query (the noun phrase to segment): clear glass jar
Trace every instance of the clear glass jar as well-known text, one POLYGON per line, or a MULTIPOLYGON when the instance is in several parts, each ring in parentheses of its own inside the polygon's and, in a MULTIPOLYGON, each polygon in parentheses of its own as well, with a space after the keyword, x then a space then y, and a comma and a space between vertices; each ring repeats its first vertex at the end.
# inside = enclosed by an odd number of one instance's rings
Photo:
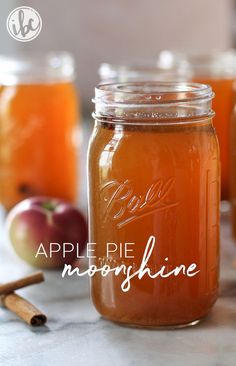
POLYGON ((159 56, 156 62, 141 62, 133 64, 123 64, 117 65, 106 63, 102 63, 99 69, 99 75, 101 83, 127 82, 146 81, 185 81, 191 78, 191 74, 187 64, 184 59, 180 58, 176 59, 169 55, 168 51, 163 51, 159 56))
POLYGON ((0 62, 0 198, 0 202, 7 210, 21 200, 29 196, 38 195, 54 196, 74 202, 77 196, 77 140, 76 136, 78 125, 78 103, 77 94, 73 83, 75 75, 74 68, 74 60, 70 54, 62 52, 58 53, 12 57, 0 56, 0 62))
POLYGON ((95 127, 90 141, 88 165, 89 199, 89 222, 90 242, 96 243, 94 257, 90 259, 90 264, 100 269, 107 265, 114 270, 105 276, 98 272, 92 277, 91 288, 93 303, 102 316, 108 319, 130 325, 154 327, 178 327, 194 324, 207 315, 217 298, 219 261, 219 200, 220 180, 218 143, 212 123, 213 113, 211 107, 212 93, 211 88, 205 85, 190 83, 155 83, 135 82, 137 83, 106 84, 98 86, 95 93, 95 127), (155 240, 155 245, 145 266, 150 271, 139 278, 136 272, 142 265, 149 240, 155 240), (198 272, 191 277, 183 273, 166 275, 177 268, 186 268, 194 263, 198 272), (130 288, 125 290, 122 285, 127 276, 126 270, 135 275, 130 282, 130 288), (165 279, 160 273, 151 279, 164 266, 165 279), (120 273, 115 273, 115 267, 124 266, 120 273), (128 247, 130 252, 123 251, 128 247))

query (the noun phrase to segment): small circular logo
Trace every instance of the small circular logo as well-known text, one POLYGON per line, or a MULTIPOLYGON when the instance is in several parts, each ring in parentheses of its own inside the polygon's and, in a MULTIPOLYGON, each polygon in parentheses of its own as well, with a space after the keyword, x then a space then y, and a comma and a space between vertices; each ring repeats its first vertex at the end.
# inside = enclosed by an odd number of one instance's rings
POLYGON ((40 14, 36 10, 31 7, 26 6, 22 6, 14 9, 9 15, 6 23, 7 29, 9 33, 14 39, 18 41, 25 42, 31 41, 36 38, 39 34, 42 28, 42 20, 40 14))

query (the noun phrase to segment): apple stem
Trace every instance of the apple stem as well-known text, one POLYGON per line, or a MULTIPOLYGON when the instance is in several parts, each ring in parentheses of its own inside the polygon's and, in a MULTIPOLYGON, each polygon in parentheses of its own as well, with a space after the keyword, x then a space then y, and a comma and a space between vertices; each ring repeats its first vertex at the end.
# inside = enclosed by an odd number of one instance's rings
POLYGON ((42 202, 42 207, 51 212, 54 212, 56 208, 56 204, 52 202, 48 201, 43 203, 42 202))

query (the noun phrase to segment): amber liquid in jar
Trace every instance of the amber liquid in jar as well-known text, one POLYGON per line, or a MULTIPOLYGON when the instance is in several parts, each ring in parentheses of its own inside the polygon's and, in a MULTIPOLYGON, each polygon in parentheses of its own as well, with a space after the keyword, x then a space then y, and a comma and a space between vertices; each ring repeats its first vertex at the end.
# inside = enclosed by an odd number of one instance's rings
MULTIPOLYGON (((72 81, 67 79, 63 73, 63 69, 57 70, 51 69, 51 65, 41 65, 41 58, 38 66, 36 61, 35 69, 31 59, 29 63, 32 73, 38 71, 43 80, 37 82, 39 75, 32 75, 32 79, 28 80, 26 74, 14 84, 2 85, 0 92, 0 203, 8 210, 21 200, 31 196, 41 195, 58 197, 74 203, 77 197, 77 180, 78 176, 77 163, 78 144, 76 140, 76 134, 78 126, 78 105, 76 91, 72 81), (48 66, 52 74, 52 80, 48 80, 43 71, 48 66)), ((61 60, 61 56, 55 56, 57 63, 61 60)), ((27 65, 26 60, 18 61, 27 65)), ((2 62, 0 58, 0 67, 2 62)))
POLYGON ((232 114, 233 106, 233 98, 234 100, 233 89, 234 79, 230 78, 229 79, 219 78, 220 79, 214 78, 209 79, 201 77, 203 78, 195 78, 194 81, 210 85, 215 93, 215 97, 213 100, 213 110, 215 111, 215 115, 213 123, 216 130, 219 141, 221 161, 221 199, 228 200, 230 196, 230 133, 230 123, 232 114))
POLYGON ((148 263, 148 267, 154 273, 164 265, 170 270, 182 264, 186 266, 196 262, 199 274, 191 278, 183 275, 154 279, 144 275, 141 279, 133 277, 129 291, 124 292, 120 289, 124 277, 123 273, 117 276, 112 273, 104 277, 98 272, 92 279, 91 286, 92 298, 95 306, 102 316, 111 320, 131 325, 148 326, 180 326, 192 324, 207 315, 216 300, 218 291, 219 235, 219 154, 217 141, 211 118, 195 119, 173 119, 151 125, 145 119, 117 122, 117 118, 98 118, 91 138, 89 154, 89 190, 90 242, 96 242, 95 258, 90 262, 98 267, 105 264, 114 267, 121 264, 130 265, 135 269, 140 266, 148 239, 152 234, 156 239, 156 244, 148 263), (121 257, 119 251, 107 254, 107 242, 112 243, 133 243, 133 259, 121 257))
POLYGON ((230 173, 231 171, 230 178, 230 190, 231 218, 231 228, 233 239, 236 240, 236 106, 234 106, 231 122, 231 129, 230 150, 230 173))

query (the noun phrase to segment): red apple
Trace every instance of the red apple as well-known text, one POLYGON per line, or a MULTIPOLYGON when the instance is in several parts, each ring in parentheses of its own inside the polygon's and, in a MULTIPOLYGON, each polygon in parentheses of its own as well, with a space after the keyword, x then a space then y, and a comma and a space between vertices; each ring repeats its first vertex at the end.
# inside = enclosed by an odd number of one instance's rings
POLYGON ((87 225, 83 216, 80 211, 68 203, 60 199, 45 197, 33 197, 25 200, 16 205, 10 212, 7 218, 7 228, 10 240, 16 252, 20 257, 31 265, 43 268, 59 268, 65 264, 70 264, 75 260, 78 253, 78 247, 80 255, 86 244, 87 238, 87 225), (68 244, 66 254, 62 251, 63 243, 71 243, 71 245, 68 244), (50 249, 56 250, 50 256, 50 249), (39 249, 40 246, 40 253, 47 253, 36 255, 39 249), (60 245, 53 245, 50 243, 57 243, 60 245))

